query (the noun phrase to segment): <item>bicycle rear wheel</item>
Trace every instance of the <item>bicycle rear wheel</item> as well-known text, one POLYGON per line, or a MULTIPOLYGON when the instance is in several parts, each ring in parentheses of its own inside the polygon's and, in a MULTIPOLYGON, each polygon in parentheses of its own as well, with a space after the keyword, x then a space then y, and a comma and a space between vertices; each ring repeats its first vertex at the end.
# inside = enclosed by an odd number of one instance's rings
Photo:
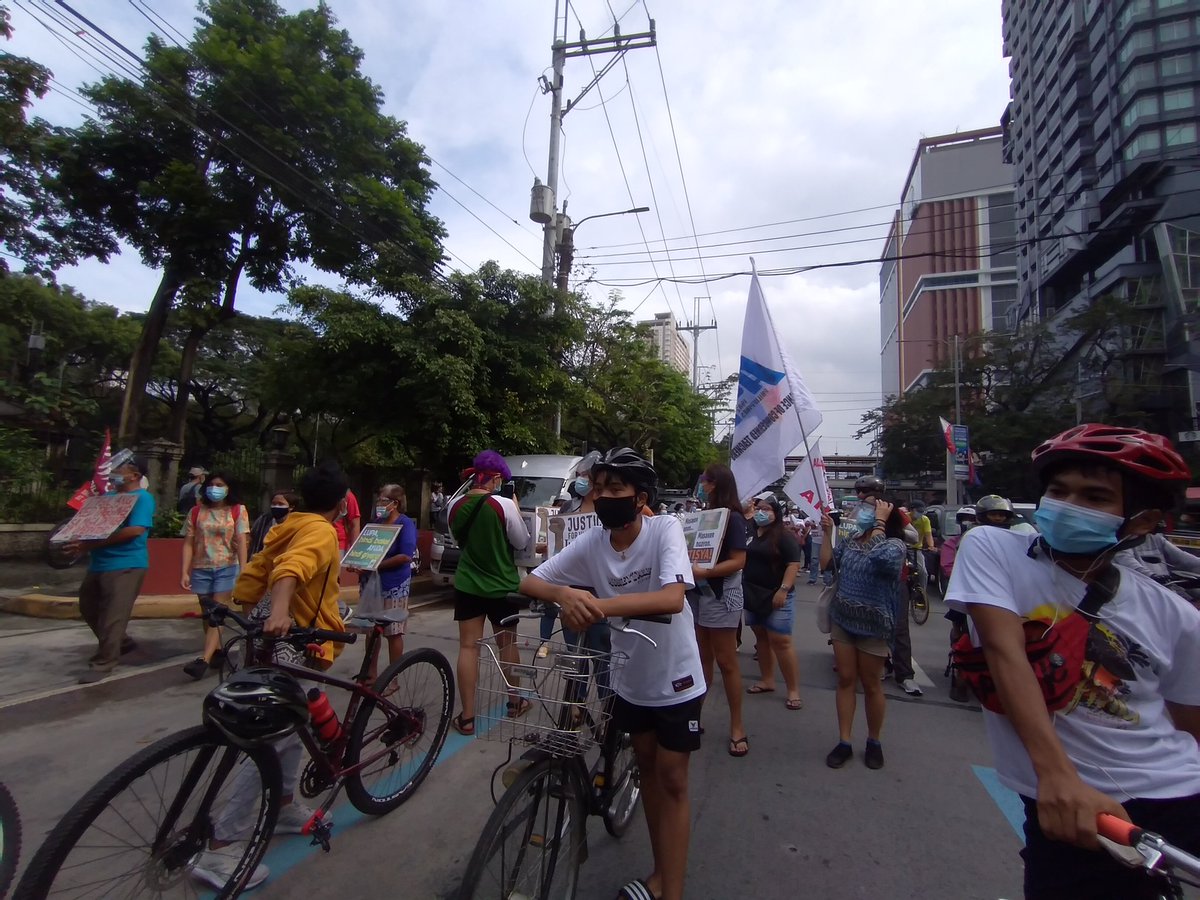
POLYGON ((926 623, 930 614, 929 602, 926 590, 917 586, 916 588, 910 588, 910 611, 913 622, 918 625, 922 625, 926 623))
POLYGON ((583 786, 571 769, 577 763, 573 760, 546 759, 523 771, 503 795, 484 828, 472 854, 458 896, 459 900, 517 900, 574 900, 578 885, 578 874, 584 853, 587 809, 583 786))
POLYGON ((602 817, 607 831, 611 836, 619 838, 625 833, 636 813, 641 791, 640 782, 640 773, 630 734, 610 729, 604 753, 604 785, 602 817))
POLYGON ((220 851, 209 852, 223 862, 229 876, 215 892, 217 898, 234 898, 250 878, 263 855, 276 823, 280 802, 281 774, 278 759, 270 746, 246 752, 225 742, 219 734, 201 725, 166 737, 125 761, 85 794, 52 830, 31 861, 14 894, 14 900, 35 900, 59 896, 74 898, 122 896, 188 897, 215 896, 212 889, 197 882, 191 868, 219 827, 229 843, 223 858, 220 851), (222 813, 236 808, 227 805, 234 796, 242 799, 243 816, 223 822, 222 813))
POLYGON ((346 780, 347 796, 356 808, 367 814, 380 815, 395 809, 412 795, 433 767, 447 735, 454 699, 453 674, 449 663, 442 654, 431 648, 423 648, 405 654, 377 679, 373 690, 385 696, 391 707, 369 699, 364 701, 353 721, 345 759, 346 768, 356 766, 360 760, 374 760, 346 780))
POLYGON ((0 897, 6 896, 15 872, 21 846, 21 824, 15 801, 7 787, 0 782, 0 897))

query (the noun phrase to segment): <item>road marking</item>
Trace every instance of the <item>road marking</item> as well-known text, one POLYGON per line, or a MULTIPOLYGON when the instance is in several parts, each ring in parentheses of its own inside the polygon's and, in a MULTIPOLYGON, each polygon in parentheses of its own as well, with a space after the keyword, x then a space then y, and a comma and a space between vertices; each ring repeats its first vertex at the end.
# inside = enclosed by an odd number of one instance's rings
POLYGON ((973 764, 972 770, 1001 811, 1021 842, 1024 843, 1024 828, 1025 812, 1023 802, 1018 794, 1002 784, 995 769, 973 764))
POLYGON ((934 688, 934 683, 914 657, 911 662, 914 670, 914 680, 921 686, 925 688, 934 688))
POLYGON ((73 692, 82 691, 134 677, 178 666, 187 661, 192 654, 185 654, 158 663, 128 667, 114 673, 101 681, 88 684, 74 684, 53 689, 30 695, 21 695, 15 698, 0 702, 0 710, 30 703, 73 692))

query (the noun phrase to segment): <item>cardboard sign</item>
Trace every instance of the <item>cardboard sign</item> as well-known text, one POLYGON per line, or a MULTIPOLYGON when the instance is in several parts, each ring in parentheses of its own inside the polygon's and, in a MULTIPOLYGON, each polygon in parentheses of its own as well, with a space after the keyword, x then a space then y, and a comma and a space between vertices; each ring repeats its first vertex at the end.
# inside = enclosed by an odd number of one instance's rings
POLYGON ((56 543, 73 541, 102 540, 112 535, 127 520, 138 498, 130 492, 87 497, 79 510, 67 525, 50 539, 56 543))
POLYGON ((549 539, 547 545, 547 559, 553 556, 572 542, 585 531, 594 527, 600 527, 599 518, 593 513, 577 513, 566 515, 557 515, 550 518, 549 523, 549 539))
POLYGON ((547 545, 549 531, 548 526, 549 519, 557 510, 553 507, 538 507, 533 510, 522 510, 521 515, 530 536, 528 543, 516 554, 515 561, 518 566, 529 568, 534 568, 546 558, 539 552, 537 547, 547 545))
POLYGON ((684 513, 682 521, 690 559, 692 563, 704 566, 712 566, 717 562, 727 525, 730 511, 724 508, 684 513))
POLYGON ((401 525, 369 524, 363 527, 358 537, 342 558, 342 566, 371 571, 375 571, 386 556, 392 544, 401 531, 401 525))

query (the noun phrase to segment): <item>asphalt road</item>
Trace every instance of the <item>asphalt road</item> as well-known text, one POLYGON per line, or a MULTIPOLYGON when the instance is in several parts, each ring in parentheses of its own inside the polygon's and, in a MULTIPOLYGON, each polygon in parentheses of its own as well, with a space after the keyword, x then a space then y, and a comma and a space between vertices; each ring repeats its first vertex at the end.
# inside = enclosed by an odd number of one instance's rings
MULTIPOLYGON (((927 625, 913 628, 914 652, 926 696, 911 700, 890 684, 884 770, 870 771, 860 761, 865 732, 860 708, 855 737, 856 759, 836 772, 823 763, 836 738, 831 652, 813 624, 816 589, 802 585, 796 627, 805 709, 786 711, 782 692, 745 698, 751 754, 739 760, 726 755, 724 704, 719 689, 706 709, 706 745, 691 760, 692 828, 688 898, 771 897, 870 898, 1011 898, 1021 896, 1020 842, 1011 820, 1011 800, 995 783, 978 709, 949 701, 943 676, 948 631, 937 606, 927 625)), ((302 838, 277 838, 266 857, 273 877, 254 894, 266 898, 297 896, 315 890, 348 898, 395 895, 413 898, 450 898, 492 804, 487 785, 506 755, 506 745, 465 739, 452 733, 436 769, 409 803, 385 818, 367 821, 343 800, 336 806, 333 851, 326 855, 302 838)), ((140 675, 127 690, 91 695, 84 705, 62 694, 24 707, 0 736, 0 778, 12 787, 22 810, 27 855, 80 794, 129 754, 169 732, 198 722, 200 699, 213 682, 193 683, 172 667, 140 675)), ((588 824, 589 851, 580 898, 611 898, 624 880, 650 872, 650 855, 641 814, 621 841, 610 839, 597 819, 588 824)), ((454 661, 457 634, 447 606, 417 610, 410 625, 409 646, 434 646, 454 661)), ((747 643, 741 655, 743 676, 758 675, 747 643)), ((359 651, 351 646, 338 666, 353 666, 359 651)))

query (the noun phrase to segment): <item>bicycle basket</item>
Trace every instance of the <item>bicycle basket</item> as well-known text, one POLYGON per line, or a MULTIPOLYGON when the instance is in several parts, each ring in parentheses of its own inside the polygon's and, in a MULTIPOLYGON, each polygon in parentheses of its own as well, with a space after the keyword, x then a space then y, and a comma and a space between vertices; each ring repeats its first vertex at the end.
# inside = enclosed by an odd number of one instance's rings
POLYGON ((609 699, 612 693, 609 687, 611 674, 625 662, 625 656, 581 648, 555 641, 544 642, 549 651, 546 656, 516 663, 503 662, 496 636, 480 640, 480 671, 477 692, 476 735, 481 739, 536 747, 556 756, 574 756, 589 751, 600 737, 611 714, 609 699), (529 710, 518 718, 509 718, 510 704, 517 704, 521 698, 530 702, 529 710))

